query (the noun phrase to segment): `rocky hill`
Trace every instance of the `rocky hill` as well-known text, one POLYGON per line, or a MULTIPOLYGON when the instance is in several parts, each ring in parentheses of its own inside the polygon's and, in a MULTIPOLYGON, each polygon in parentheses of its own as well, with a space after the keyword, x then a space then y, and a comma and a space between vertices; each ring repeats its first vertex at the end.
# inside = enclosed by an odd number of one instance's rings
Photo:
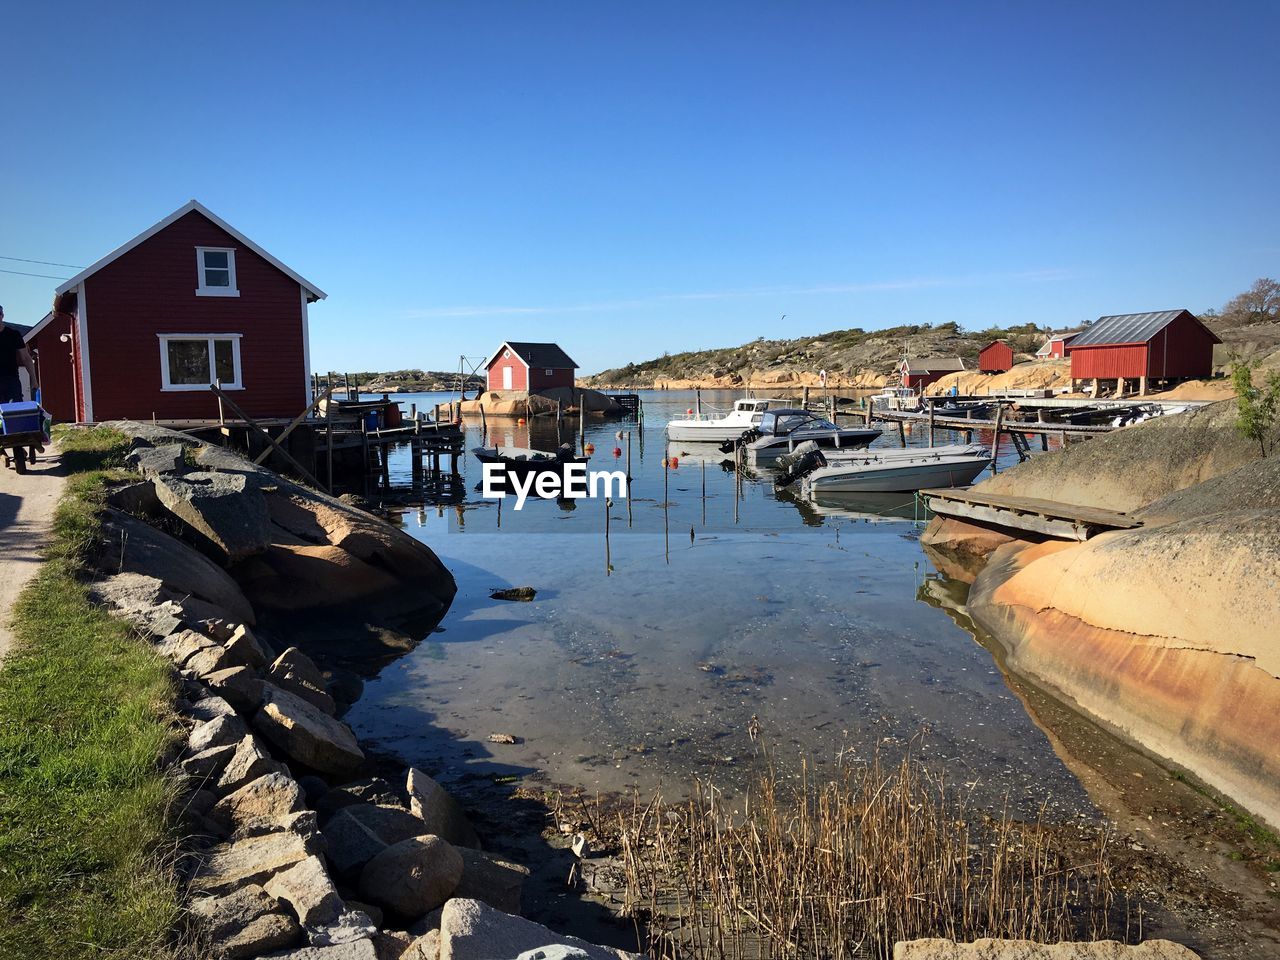
POLYGON ((870 331, 856 328, 788 339, 758 339, 742 346, 671 354, 605 371, 580 381, 585 386, 599 387, 706 386, 738 386, 777 384, 816 384, 820 370, 826 369, 831 386, 882 386, 904 354, 921 357, 959 357, 976 360, 979 350, 995 338, 1007 338, 1018 359, 1028 359, 1044 340, 1044 331, 1033 324, 979 331, 964 331, 954 322, 936 324, 910 325, 870 331))

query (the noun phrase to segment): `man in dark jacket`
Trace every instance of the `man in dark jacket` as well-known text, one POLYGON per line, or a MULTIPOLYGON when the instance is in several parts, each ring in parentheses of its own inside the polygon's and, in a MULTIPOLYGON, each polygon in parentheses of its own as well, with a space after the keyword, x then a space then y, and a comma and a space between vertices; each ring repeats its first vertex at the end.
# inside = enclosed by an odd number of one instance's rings
POLYGON ((3 307, 0 307, 0 402, 23 401, 21 382, 19 378, 19 367, 25 368, 28 374, 33 398, 39 386, 37 368, 21 334, 15 329, 5 325, 3 307))

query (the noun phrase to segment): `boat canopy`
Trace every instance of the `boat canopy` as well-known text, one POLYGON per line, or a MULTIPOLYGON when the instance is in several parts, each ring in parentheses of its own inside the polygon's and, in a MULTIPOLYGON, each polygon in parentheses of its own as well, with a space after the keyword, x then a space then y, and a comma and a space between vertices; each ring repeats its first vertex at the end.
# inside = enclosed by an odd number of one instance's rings
POLYGON ((813 429, 830 430, 839 429, 836 425, 807 411, 799 409, 781 409, 767 412, 762 417, 759 429, 762 434, 776 436, 789 434, 798 429, 813 429))

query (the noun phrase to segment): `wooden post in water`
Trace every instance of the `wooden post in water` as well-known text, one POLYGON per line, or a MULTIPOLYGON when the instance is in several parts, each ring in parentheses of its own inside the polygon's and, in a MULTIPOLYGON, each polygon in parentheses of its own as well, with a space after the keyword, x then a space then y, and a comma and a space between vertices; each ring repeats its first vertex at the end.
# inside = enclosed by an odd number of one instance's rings
POLYGON ((605 506, 605 530, 604 535, 605 545, 606 577, 611 574, 610 528, 610 513, 611 499, 607 496, 602 498, 605 506))
POLYGON ((928 406, 929 419, 928 430, 929 447, 932 448, 935 444, 935 404, 933 400, 930 400, 928 406))
POLYGON ((701 387, 695 387, 695 408, 697 416, 700 418, 702 413, 701 404, 701 387))
POLYGON ((900 441, 900 446, 905 449, 906 446, 904 425, 902 420, 896 420, 900 441))
POLYGON ((487 444, 487 421, 483 403, 478 403, 478 409, 480 414, 482 429, 482 443, 487 444))
POLYGON ((802 409, 808 410, 810 389, 807 385, 802 387, 802 409))
POLYGON ((626 472, 627 483, 626 492, 627 498, 628 528, 632 526, 633 519, 632 514, 632 497, 631 492, 632 480, 631 457, 631 444, 632 436, 631 431, 627 431, 626 472))
POLYGON ((1002 426, 1003 412, 1003 404, 997 403, 996 415, 992 441, 992 447, 991 451, 992 463, 991 465, 993 474, 997 472, 997 465, 999 438, 1002 426))
POLYGON ((664 481, 663 498, 664 533, 664 548, 665 560, 669 565, 669 478, 669 446, 664 444, 663 457, 663 477, 664 481))

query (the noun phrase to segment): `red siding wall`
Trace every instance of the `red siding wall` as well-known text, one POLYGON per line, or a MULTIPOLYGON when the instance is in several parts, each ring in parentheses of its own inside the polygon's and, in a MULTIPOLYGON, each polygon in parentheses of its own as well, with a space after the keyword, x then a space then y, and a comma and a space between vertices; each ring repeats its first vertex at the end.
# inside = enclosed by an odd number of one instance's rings
POLYGON ((42 405, 57 422, 73 422, 78 418, 75 402, 73 341, 62 342, 59 337, 70 334, 74 336, 74 318, 60 316, 54 318, 38 335, 27 342, 35 354, 40 378, 42 405))
POLYGON ((529 370, 530 390, 535 392, 559 387, 574 387, 574 371, 570 368, 552 368, 534 367, 529 370))
POLYGON ((122 418, 200 419, 217 418, 216 397, 205 391, 163 392, 158 333, 240 334, 243 390, 232 392, 235 401, 250 416, 296 416, 306 405, 306 378, 300 285, 194 210, 87 279, 83 306, 87 311, 89 361, 94 420, 122 418), (239 297, 197 297, 196 246, 234 247, 239 297))
POLYGON ((516 391, 524 391, 528 389, 528 380, 524 363, 513 353, 508 359, 499 355, 488 369, 488 389, 500 391, 504 389, 503 382, 503 368, 508 367, 512 368, 512 380, 510 389, 516 391))
POLYGON ((1204 327, 1189 316, 1184 314, 1170 323, 1154 337, 1150 344, 1148 376, 1159 379, 1174 378, 1208 377, 1212 375, 1214 338, 1204 327))
POLYGON ((1010 370, 1013 364, 1013 351, 1006 343, 994 342, 981 350, 979 354, 979 372, 1004 372, 1010 370))
POLYGON ((906 387, 919 390, 941 379, 946 373, 916 373, 904 374, 902 377, 902 385, 906 387))
POLYGON ((1072 379, 1100 379, 1137 378, 1147 374, 1147 344, 1131 345, 1107 345, 1070 347, 1071 375, 1072 379))

